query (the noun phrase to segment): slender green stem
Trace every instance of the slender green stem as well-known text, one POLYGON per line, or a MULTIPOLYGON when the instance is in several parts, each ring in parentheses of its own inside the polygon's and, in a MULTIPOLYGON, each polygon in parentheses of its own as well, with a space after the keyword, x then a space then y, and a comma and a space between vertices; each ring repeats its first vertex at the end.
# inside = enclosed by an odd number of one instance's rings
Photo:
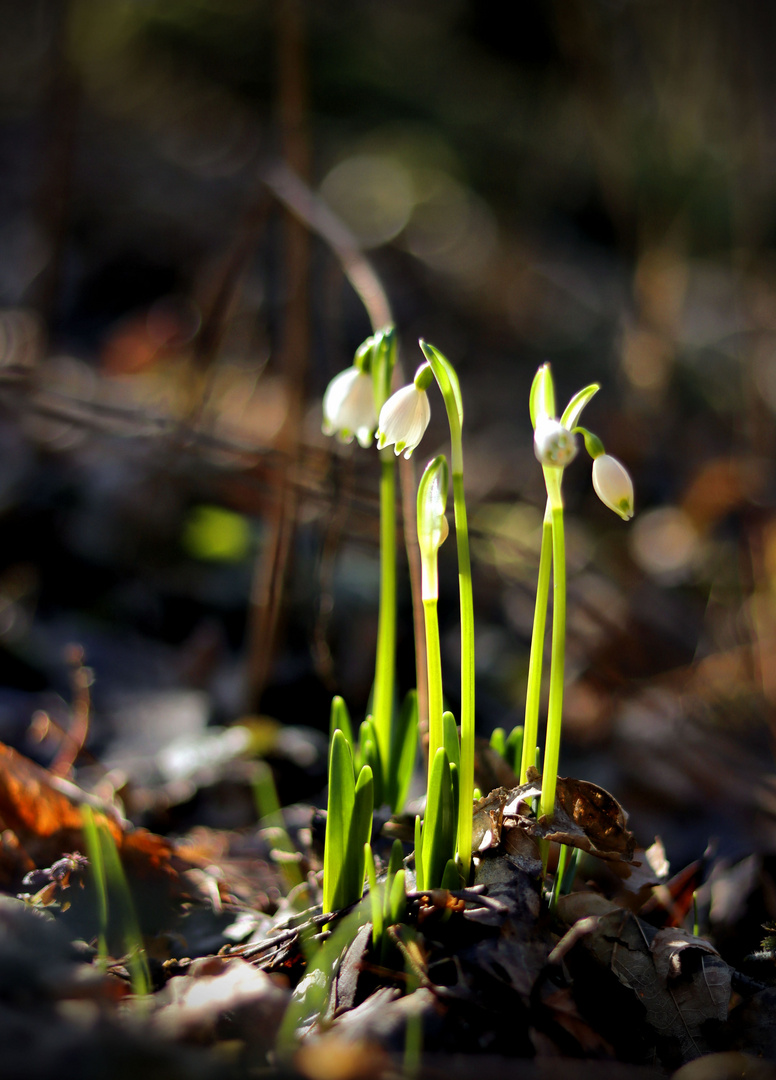
POLYGON ((538 729, 546 620, 549 597, 550 574, 552 565, 552 525, 551 508, 548 500, 543 521, 540 559, 530 652, 525 711, 523 744, 520 768, 520 784, 527 782, 527 768, 534 765, 538 738, 538 729))
POLYGON ((391 766, 389 759, 390 752, 394 689, 396 642, 396 475, 395 457, 389 450, 381 459, 380 504, 380 595, 373 706, 373 718, 378 740, 380 756, 386 776, 391 766))
POLYGON ((471 859, 472 827, 472 806, 474 782, 475 700, 475 652, 473 599, 468 524, 464 495, 461 432, 459 423, 456 430, 451 429, 453 471, 452 476, 458 561, 461 634, 461 736, 460 789, 457 846, 464 877, 468 877, 471 859), (457 461, 459 469, 454 468, 457 461))
POLYGON ((566 571, 563 508, 558 480, 557 489, 557 501, 550 495, 552 507, 553 583, 553 611, 550 686, 547 727, 540 806, 540 814, 551 817, 554 812, 556 786, 561 734, 564 685, 566 614, 566 571))
POLYGON ((570 848, 566 845, 560 844, 558 854, 558 859, 552 891, 550 898, 549 907, 552 914, 556 913, 557 903, 559 898, 562 894, 562 888, 567 866, 569 860, 570 848))
POLYGON ((427 664, 429 695, 429 733, 428 768, 429 786, 432 767, 437 749, 444 746, 443 705, 443 691, 438 620, 438 605, 436 599, 424 599, 423 603, 425 623, 427 664))
POLYGON ((454 500, 454 511, 459 572, 459 587, 461 638, 461 747, 458 826, 457 837, 458 855, 464 877, 468 878, 471 862, 472 810, 474 783, 475 694, 475 663, 474 618, 468 524, 464 495, 462 426, 463 408, 458 377, 452 365, 440 352, 426 342, 420 341, 421 348, 435 376, 444 400, 451 436, 451 466, 454 500))

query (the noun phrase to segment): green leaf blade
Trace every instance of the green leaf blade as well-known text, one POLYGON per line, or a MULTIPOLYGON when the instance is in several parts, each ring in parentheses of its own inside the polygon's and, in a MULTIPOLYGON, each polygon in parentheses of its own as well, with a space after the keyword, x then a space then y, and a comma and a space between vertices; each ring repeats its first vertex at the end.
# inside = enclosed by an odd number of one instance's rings
POLYGON ((355 743, 352 724, 346 703, 343 698, 339 696, 335 696, 332 700, 331 705, 329 735, 330 747, 333 739, 334 733, 338 728, 343 734, 347 742, 353 751, 355 743))
POLYGON ((600 385, 595 383, 587 386, 578 392, 572 397, 562 415, 561 420, 561 424, 565 427, 570 430, 577 426, 581 414, 583 410, 595 394, 600 389, 600 385))
POLYGON ((446 863, 454 854, 453 848, 455 831, 454 796, 449 759, 444 747, 440 747, 437 751, 433 762, 427 798, 426 815, 423 823, 422 848, 425 882, 425 888, 439 887, 446 863))
POLYGON ((335 910, 345 885, 345 874, 348 840, 355 799, 355 781, 351 748, 342 730, 335 730, 331 742, 329 766, 329 790, 324 855, 323 907, 326 912, 335 910))
POLYGON ((346 906, 359 899, 363 894, 365 874, 365 847, 371 840, 372 821, 374 808, 374 782, 371 768, 365 764, 361 770, 355 785, 354 801, 346 848, 346 857, 345 879, 347 883, 342 906, 346 906))
POLYGON ((386 800, 394 813, 400 813, 405 805, 408 794, 417 755, 419 718, 417 692, 413 690, 406 695, 393 730, 388 775, 384 782, 386 800))

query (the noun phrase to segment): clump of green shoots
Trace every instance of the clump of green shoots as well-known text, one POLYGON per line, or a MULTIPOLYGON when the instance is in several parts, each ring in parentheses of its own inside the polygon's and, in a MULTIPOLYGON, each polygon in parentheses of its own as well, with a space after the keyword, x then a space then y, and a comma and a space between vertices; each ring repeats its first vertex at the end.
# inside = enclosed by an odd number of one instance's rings
POLYGON ((551 817, 554 811, 561 734, 564 682, 566 623, 566 555, 562 482, 564 470, 577 454, 576 432, 580 433, 593 460, 594 487, 602 501, 626 520, 633 515, 633 487, 625 468, 615 459, 606 455, 600 439, 577 425, 582 411, 600 387, 591 383, 573 396, 558 420, 556 413, 554 385, 549 365, 545 363, 537 372, 532 385, 529 403, 536 456, 543 469, 547 498, 543 525, 535 611, 530 651, 520 778, 521 782, 526 782, 528 768, 536 763, 544 641, 551 575, 553 589, 552 628, 547 723, 542 773, 542 791, 539 809, 540 815, 551 817))
POLYGON ((327 913, 347 906, 362 897, 365 869, 364 845, 370 842, 374 804, 374 786, 372 769, 364 764, 356 775, 351 747, 342 731, 336 729, 331 740, 329 763, 329 807, 327 816, 324 855, 323 907, 327 913))
MULTIPOLYGON (((324 906, 326 911, 355 902, 362 895, 365 871, 374 894, 378 881, 370 847, 371 806, 386 803, 395 813, 404 805, 416 751, 418 716, 417 695, 411 694, 400 712, 395 708, 396 566, 396 462, 386 447, 409 458, 421 440, 430 419, 429 390, 435 380, 442 394, 450 431, 450 466, 441 454, 428 464, 419 485, 417 514, 428 687, 428 769, 425 819, 415 819, 415 867, 418 888, 455 887, 469 879, 472 853, 472 809, 474 793, 474 619, 467 515, 464 494, 462 429, 463 405, 458 377, 451 363, 433 346, 420 341, 425 360, 410 383, 389 396, 396 355, 395 331, 390 327, 369 338, 357 351, 353 366, 332 380, 324 399, 324 431, 366 447, 375 432, 381 457, 380 604, 372 710, 355 733, 344 701, 336 697, 332 705, 328 816, 324 870, 324 906), (454 716, 444 710, 437 610, 438 588, 437 555, 449 529, 445 512, 451 477, 458 563, 461 640, 460 740, 454 716)), ((582 411, 599 387, 594 383, 576 393, 558 419, 550 365, 542 366, 534 379, 529 400, 535 452, 543 470, 547 493, 529 666, 524 728, 494 733, 494 744, 526 782, 528 768, 544 760, 539 815, 551 817, 554 811, 563 703, 566 621, 566 563, 562 489, 563 471, 576 455, 578 433, 593 461, 593 484, 603 502, 626 520, 633 514, 633 486, 623 465, 605 453, 601 440, 578 424, 582 411), (546 739, 543 754, 537 747, 545 633, 552 581, 552 630, 546 739)), ((400 904, 393 892, 402 877, 389 867, 391 912, 397 916, 400 904)), ((373 901, 373 919, 388 918, 386 901, 373 901)))
MULTIPOLYGON (((443 718, 437 619, 424 598, 429 682, 429 777, 425 837, 416 852, 420 880, 428 887, 467 878, 470 871, 474 758, 474 632, 468 529, 463 489, 462 402, 458 377, 449 361, 434 347, 421 342, 425 359, 412 382, 388 397, 396 354, 395 331, 390 327, 369 338, 357 351, 353 366, 333 379, 324 398, 324 432, 367 446, 375 429, 381 458, 380 537, 381 582, 376 663, 371 714, 361 723, 357 739, 344 702, 336 698, 332 708, 328 815, 337 823, 345 820, 349 812, 349 784, 343 793, 340 782, 348 772, 341 749, 336 759, 333 752, 335 732, 341 733, 359 777, 365 767, 370 768, 375 805, 386 802, 395 813, 404 805, 416 752, 418 720, 417 694, 411 693, 397 716, 394 685, 396 619, 396 455, 410 457, 425 432, 430 416, 428 390, 435 379, 441 390, 450 426, 453 497, 458 555, 462 637, 461 660, 461 743, 453 717, 443 718), (393 445, 394 454, 383 451, 393 445)), ((324 894, 328 900, 340 895, 332 881, 350 880, 349 903, 361 894, 355 883, 361 870, 360 853, 346 844, 343 824, 332 831, 339 853, 325 857, 324 894), (353 864, 343 872, 339 859, 353 864)), ((421 483, 422 492, 432 489, 441 505, 430 534, 437 531, 433 555, 422 559, 425 578, 436 580, 436 551, 448 527, 444 512, 448 481, 447 462, 436 461, 433 479, 421 483)), ((419 521, 424 517, 426 502, 419 499, 419 521)))
MULTIPOLYGON (((396 462, 393 454, 381 454, 380 505, 380 592, 376 656, 371 713, 360 723, 357 739, 344 700, 336 697, 332 704, 330 730, 329 789, 324 870, 324 906, 327 911, 351 904, 362 895, 365 869, 363 844, 371 839, 372 807, 386 802, 395 813, 401 809, 406 799, 417 749, 417 696, 409 695, 397 716, 395 707, 396 601, 396 462)), ((363 448, 371 445, 379 413, 389 394, 396 358, 396 334, 392 327, 377 332, 358 347, 352 367, 334 377, 323 399, 323 431, 349 443, 355 437, 363 448)))

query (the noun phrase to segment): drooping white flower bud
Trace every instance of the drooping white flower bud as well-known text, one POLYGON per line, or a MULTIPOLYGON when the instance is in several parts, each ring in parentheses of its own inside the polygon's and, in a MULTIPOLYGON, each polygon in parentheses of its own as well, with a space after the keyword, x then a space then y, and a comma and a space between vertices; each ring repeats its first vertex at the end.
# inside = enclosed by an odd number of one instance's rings
POLYGON ((425 377, 426 364, 420 368, 413 383, 398 390, 384 404, 380 412, 377 435, 379 449, 395 443, 395 452, 397 456, 403 452, 408 459, 421 440, 430 420, 430 407, 426 390, 428 382, 425 377))
POLYGON ((634 489, 630 475, 619 460, 608 454, 602 454, 594 459, 592 469, 593 486, 602 502, 625 520, 631 520, 634 512, 634 489))
POLYGON ((422 579, 422 600, 436 599, 438 595, 437 560, 438 550, 449 534, 449 525, 445 514, 448 489, 448 468, 446 458, 441 455, 429 462, 419 484, 417 504, 417 532, 421 557, 422 579))
POLYGON ((377 421, 371 375, 354 365, 338 374, 329 384, 323 398, 323 417, 322 432, 328 435, 334 434, 341 442, 352 442, 354 435, 362 447, 369 447, 377 421))
POLYGON ((544 417, 538 420, 534 434, 534 448, 536 456, 541 465, 563 468, 571 462, 577 453, 577 445, 575 435, 562 425, 558 420, 544 417))

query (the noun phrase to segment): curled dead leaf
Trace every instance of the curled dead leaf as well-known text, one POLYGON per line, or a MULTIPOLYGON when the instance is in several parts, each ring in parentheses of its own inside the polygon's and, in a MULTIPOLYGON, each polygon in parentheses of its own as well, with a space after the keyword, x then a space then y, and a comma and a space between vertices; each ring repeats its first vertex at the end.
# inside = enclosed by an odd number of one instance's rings
POLYGON ((551 819, 533 817, 529 803, 541 794, 541 779, 537 770, 531 767, 528 771, 528 782, 513 789, 497 788, 474 804, 473 844, 476 850, 483 851, 500 843, 502 826, 507 820, 523 829, 534 838, 573 846, 606 860, 631 862, 635 848, 635 838, 627 827, 627 816, 623 808, 611 794, 599 786, 586 781, 559 777, 557 781, 555 813, 551 819))

